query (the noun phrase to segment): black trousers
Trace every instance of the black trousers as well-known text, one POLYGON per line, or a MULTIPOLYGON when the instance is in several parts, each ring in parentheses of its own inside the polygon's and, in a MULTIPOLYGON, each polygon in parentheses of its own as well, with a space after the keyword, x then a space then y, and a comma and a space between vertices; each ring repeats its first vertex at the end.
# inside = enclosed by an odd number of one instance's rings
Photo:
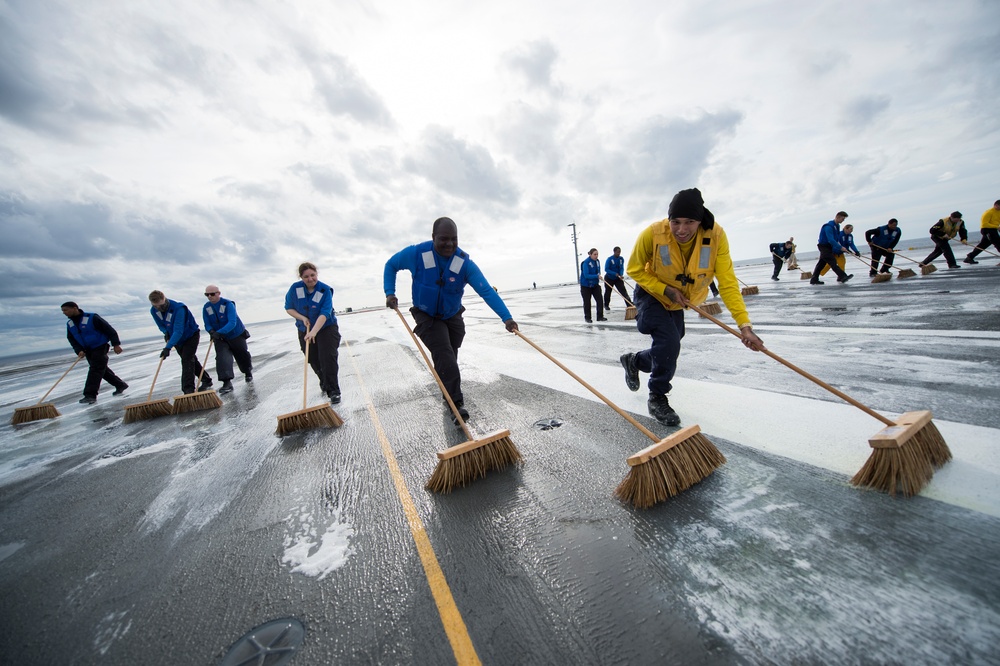
POLYGON ((97 398, 102 380, 106 381, 117 389, 123 388, 127 384, 117 376, 109 367, 109 344, 105 344, 98 347, 84 351, 89 365, 89 369, 83 393, 85 397, 97 398))
POLYGON ((873 246, 871 252, 872 259, 871 264, 871 272, 879 271, 879 262, 883 257, 885 258, 880 272, 885 273, 889 273, 889 267, 893 265, 894 258, 895 254, 891 251, 887 251, 873 246))
POLYGON ((592 321, 591 297, 596 303, 597 315, 598 319, 604 318, 604 302, 602 297, 600 285, 596 285, 589 287, 581 285, 581 293, 583 300, 585 318, 588 322, 592 321))
POLYGON ((930 264, 936 257, 943 255, 945 258, 949 267, 957 266, 957 262, 950 244, 950 239, 944 239, 932 238, 935 243, 935 248, 921 263, 925 265, 930 264))
POLYGON ((461 387, 461 378, 457 359, 458 353, 465 336, 465 326, 463 317, 464 307, 454 316, 445 320, 435 318, 414 307, 410 311, 416 323, 414 332, 423 342, 430 352, 435 370, 453 402, 462 404, 464 399, 461 387))
POLYGON ((774 267, 772 277, 777 278, 784 264, 784 260, 772 255, 772 260, 774 267))
POLYGON ((175 346, 175 349, 180 356, 182 369, 181 376, 182 392, 185 394, 194 393, 196 381, 200 375, 202 382, 208 386, 212 384, 212 378, 206 370, 202 375, 203 370, 202 365, 198 359, 197 354, 200 337, 200 330, 195 332, 192 336, 175 346))
POLYGON ((997 251, 1000 252, 1000 230, 993 228, 981 228, 982 237, 980 241, 968 255, 972 259, 992 244, 997 251))
POLYGON ((810 282, 818 282, 821 270, 828 264, 831 270, 837 275, 839 280, 843 280, 847 277, 847 273, 838 266, 836 260, 836 256, 830 244, 823 243, 817 245, 820 255, 819 259, 813 272, 813 276, 810 282))
POLYGON ((612 279, 605 277, 604 302, 604 308, 606 309, 610 308, 611 297, 613 288, 615 288, 628 304, 631 300, 628 296, 624 281, 621 277, 616 277, 612 279))
MULTIPOLYGON (((307 361, 320 381, 321 390, 325 393, 340 393, 339 380, 339 346, 341 339, 339 332, 339 326, 335 323, 323 327, 311 342, 307 361)), ((298 336, 301 351, 305 354, 305 332, 300 330, 298 336)))
POLYGON ((650 376, 647 385, 651 395, 666 395, 672 390, 671 382, 676 370, 677 362, 681 348, 681 340, 685 335, 684 314, 683 310, 668 310, 658 300, 641 288, 635 289, 635 303, 637 310, 636 324, 638 332, 652 336, 651 348, 637 352, 634 357, 636 368, 642 372, 649 372, 650 376))
POLYGON ((234 378, 233 366, 234 358, 242 374, 250 373, 252 369, 251 356, 247 347, 246 337, 242 335, 234 338, 214 341, 216 352, 216 364, 217 376, 220 381, 230 381, 234 378))

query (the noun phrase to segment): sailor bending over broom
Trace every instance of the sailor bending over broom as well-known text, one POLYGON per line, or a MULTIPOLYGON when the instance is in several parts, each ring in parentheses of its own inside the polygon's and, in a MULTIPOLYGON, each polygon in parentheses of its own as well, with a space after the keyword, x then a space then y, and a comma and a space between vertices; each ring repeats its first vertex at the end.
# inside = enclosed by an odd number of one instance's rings
POLYGON ((650 349, 621 355, 620 361, 625 369, 625 382, 632 392, 640 388, 639 371, 649 373, 649 414, 667 426, 680 425, 680 417, 670 406, 668 398, 680 351, 680 342, 685 333, 683 308, 689 305, 699 305, 706 299, 710 283, 717 278, 722 300, 738 325, 743 344, 753 351, 765 350, 762 341, 753 331, 734 270, 726 234, 708 210, 698 189, 687 189, 676 194, 668 207, 668 219, 655 222, 640 234, 629 258, 627 273, 637 283, 633 300, 637 309, 636 325, 639 332, 652 336, 650 349))
POLYGON ((412 275, 412 296, 413 306, 409 309, 416 323, 415 332, 431 352, 434 367, 463 419, 469 418, 464 405, 457 355, 465 335, 462 300, 465 285, 470 284, 504 323, 507 331, 516 331, 518 327, 503 301, 468 255, 458 247, 457 224, 446 216, 434 221, 432 228, 432 240, 405 248, 389 258, 384 269, 384 287, 387 308, 398 309, 398 300, 395 294, 397 271, 408 270, 412 275))

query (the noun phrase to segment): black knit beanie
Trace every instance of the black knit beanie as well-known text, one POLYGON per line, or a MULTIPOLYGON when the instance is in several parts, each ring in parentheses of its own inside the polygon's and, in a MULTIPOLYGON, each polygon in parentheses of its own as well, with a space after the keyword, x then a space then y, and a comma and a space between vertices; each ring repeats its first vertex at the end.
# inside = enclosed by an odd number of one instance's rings
POLYGON ((668 215, 669 219, 687 218, 696 220, 700 222, 703 220, 705 211, 703 198, 701 192, 696 188, 679 191, 673 198, 668 209, 668 215))

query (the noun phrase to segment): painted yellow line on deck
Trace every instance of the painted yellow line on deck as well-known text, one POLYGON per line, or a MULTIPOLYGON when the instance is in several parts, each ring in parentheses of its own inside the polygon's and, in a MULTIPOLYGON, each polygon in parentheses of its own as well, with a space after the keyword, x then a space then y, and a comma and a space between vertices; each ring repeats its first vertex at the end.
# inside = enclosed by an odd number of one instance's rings
MULTIPOLYGON (((458 609, 437 558, 407 487, 387 437, 382 427, 373 403, 354 358, 352 353, 350 357, 379 439, 383 454, 386 460, 420 557, 428 583, 438 609, 444 629, 452 647, 457 663, 461 665, 481 665, 463 619, 458 609)), ((343 344, 350 349, 346 339, 343 344)))

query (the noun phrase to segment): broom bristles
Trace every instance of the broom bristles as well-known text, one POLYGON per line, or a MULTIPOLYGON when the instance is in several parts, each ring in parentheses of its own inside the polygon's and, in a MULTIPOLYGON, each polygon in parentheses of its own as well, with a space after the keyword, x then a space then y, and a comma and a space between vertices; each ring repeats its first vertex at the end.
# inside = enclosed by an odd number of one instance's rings
POLYGON ((909 269, 900 269, 897 275, 897 279, 903 279, 915 276, 917 274, 913 270, 909 269))
POLYGON ((872 278, 871 283, 878 283, 890 281, 892 276, 888 273, 880 273, 872 278))
POLYGON ((29 407, 15 408, 14 414, 12 415, 11 424, 14 425, 57 417, 61 415, 53 403, 40 403, 29 407))
POLYGON ((172 415, 173 409, 168 398, 158 400, 126 406, 123 421, 126 424, 141 420, 145 420, 172 415))
POLYGON ((174 397, 173 414, 178 414, 204 410, 221 408, 223 403, 214 390, 205 390, 174 397))
POLYGON ((521 462, 522 456, 511 439, 509 430, 500 430, 479 439, 474 439, 438 452, 439 462, 424 488, 430 492, 447 494, 457 487, 463 487, 477 479, 485 476, 490 470, 499 470, 521 462))
POLYGON ((636 319, 637 315, 637 308, 631 305, 626 307, 624 320, 632 320, 636 319))
POLYGON ((952 459, 952 455, 945 441, 931 419, 931 411, 907 412, 898 418, 895 425, 885 428, 868 440, 874 450, 862 468, 851 480, 852 485, 869 487, 893 495, 898 491, 908 497, 919 493, 933 477, 934 469, 942 466, 952 459))
POLYGON ((801 274, 800 279, 811 279, 812 277, 812 273, 808 271, 803 271, 801 274))
POLYGON ((639 508, 645 509, 676 495, 701 481, 727 461, 724 456, 700 430, 696 424, 681 430, 629 458, 630 471, 616 489, 614 494, 619 499, 639 508))
POLYGON ((334 411, 329 402, 320 405, 279 416, 275 433, 280 436, 299 430, 323 427, 339 427, 344 423, 341 417, 334 411))
POLYGON ((921 266, 920 270, 922 275, 927 275, 937 271, 937 267, 932 264, 921 266))
POLYGON ((759 293, 759 287, 755 286, 745 286, 741 291, 741 295, 754 295, 759 293))
POLYGON ((717 303, 708 303, 701 306, 701 310, 709 314, 721 314, 722 310, 721 306, 717 303))

